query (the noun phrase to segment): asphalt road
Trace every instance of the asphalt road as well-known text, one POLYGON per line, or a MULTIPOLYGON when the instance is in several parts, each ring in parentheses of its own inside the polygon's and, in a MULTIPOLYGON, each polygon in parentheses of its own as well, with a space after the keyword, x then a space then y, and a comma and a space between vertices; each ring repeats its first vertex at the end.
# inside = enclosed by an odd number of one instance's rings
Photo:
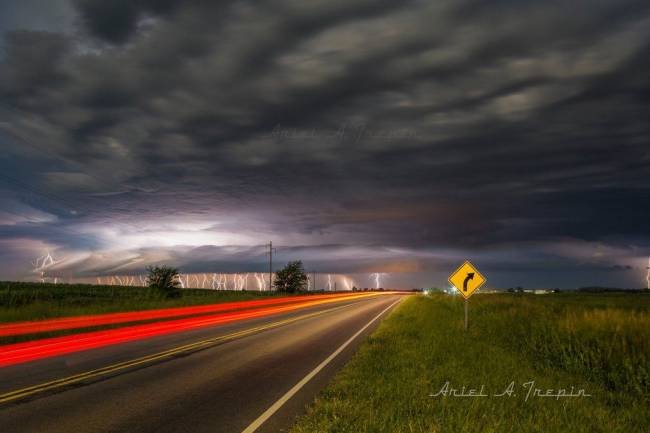
POLYGON ((365 335, 371 332, 399 299, 401 295, 383 295, 375 297, 308 308, 285 314, 159 337, 7 367, 0 369, 0 432, 5 433, 136 432, 249 433, 256 427, 255 432, 279 432, 285 430, 352 355, 365 335))

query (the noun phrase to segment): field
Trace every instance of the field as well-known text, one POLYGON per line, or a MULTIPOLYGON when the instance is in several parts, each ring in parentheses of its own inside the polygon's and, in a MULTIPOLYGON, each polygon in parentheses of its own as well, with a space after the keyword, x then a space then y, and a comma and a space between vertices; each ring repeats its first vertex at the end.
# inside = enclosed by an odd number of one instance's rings
POLYGON ((72 285, 64 284, 0 282, 0 323, 18 321, 43 319, 57 317, 104 313, 207 304, 232 301, 257 299, 279 295, 275 292, 247 291, 225 291, 194 289, 186 289, 182 291, 183 296, 179 298, 166 298, 159 290, 146 287, 107 286, 79 284, 72 285))
POLYGON ((409 297, 386 319, 292 429, 292 433, 352 432, 399 432, 573 432, 650 432, 650 297, 646 294, 571 294, 533 295, 517 294, 479 295, 470 300, 470 330, 463 330, 463 302, 459 299, 444 295, 409 297), (452 387, 465 396, 473 389, 484 397, 453 396, 452 387))

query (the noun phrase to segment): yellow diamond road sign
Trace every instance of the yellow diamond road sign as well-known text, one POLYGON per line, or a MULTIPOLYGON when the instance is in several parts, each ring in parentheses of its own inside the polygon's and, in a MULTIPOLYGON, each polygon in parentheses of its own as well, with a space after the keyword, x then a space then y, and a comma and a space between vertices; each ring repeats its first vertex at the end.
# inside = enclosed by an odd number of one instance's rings
POLYGON ((465 261, 460 267, 449 276, 448 281, 467 299, 486 282, 486 278, 468 261, 465 261))

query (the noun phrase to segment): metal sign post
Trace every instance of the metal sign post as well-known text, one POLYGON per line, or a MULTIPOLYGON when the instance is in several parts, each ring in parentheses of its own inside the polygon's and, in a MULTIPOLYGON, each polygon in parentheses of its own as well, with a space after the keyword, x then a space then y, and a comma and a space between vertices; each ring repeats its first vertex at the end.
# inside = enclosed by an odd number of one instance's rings
POLYGON ((467 330, 468 330, 468 299, 467 297, 464 301, 464 311, 465 315, 464 320, 464 329, 467 330))
POLYGON ((469 325, 468 308, 468 300, 476 290, 477 290, 486 282, 486 278, 468 261, 465 261, 460 267, 449 276, 448 280, 458 291, 464 298, 464 329, 467 330, 469 325))

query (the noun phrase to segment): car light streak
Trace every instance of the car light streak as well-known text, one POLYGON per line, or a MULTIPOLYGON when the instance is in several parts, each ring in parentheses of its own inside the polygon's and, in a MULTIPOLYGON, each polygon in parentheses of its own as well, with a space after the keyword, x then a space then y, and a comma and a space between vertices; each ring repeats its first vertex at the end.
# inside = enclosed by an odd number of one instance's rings
POLYGON ((150 320, 228 311, 257 308, 267 306, 323 299, 333 295, 313 295, 311 296, 292 296, 258 300, 231 302, 189 307, 181 307, 140 311, 69 317, 65 317, 45 320, 0 324, 0 337, 21 335, 106 325, 150 320))
POLYGON ((239 311, 146 324, 115 329, 91 332, 0 346, 0 367, 6 366, 102 347, 174 333, 242 320, 267 316, 296 310, 304 308, 358 298, 382 295, 378 293, 368 293, 343 296, 332 296, 322 299, 250 310, 239 311))

